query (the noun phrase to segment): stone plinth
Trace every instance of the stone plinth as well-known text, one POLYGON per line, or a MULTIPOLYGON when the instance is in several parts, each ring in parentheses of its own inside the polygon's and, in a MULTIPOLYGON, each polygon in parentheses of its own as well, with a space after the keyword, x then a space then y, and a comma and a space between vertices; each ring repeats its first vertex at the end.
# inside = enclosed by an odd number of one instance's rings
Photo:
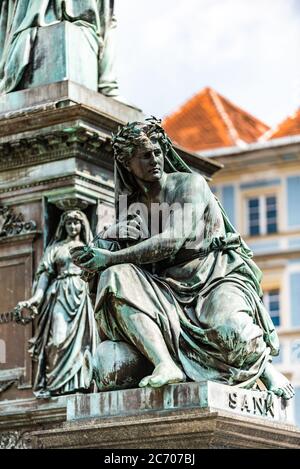
POLYGON ((291 448, 300 449, 300 431, 293 426, 239 416, 223 411, 215 411, 208 409, 189 409, 184 411, 143 414, 124 418, 120 417, 79 421, 63 425, 62 428, 36 432, 31 435, 33 447, 44 448, 89 448, 106 449, 110 448, 121 449, 129 448, 142 449, 193 449, 216 448, 291 448))
POLYGON ((263 418, 271 421, 286 422, 293 422, 289 402, 265 391, 257 391, 245 390, 213 382, 202 382, 200 383, 184 383, 165 386, 161 388, 153 388, 149 387, 116 391, 111 391, 92 394, 78 394, 69 397, 67 407, 67 420, 71 421, 83 419, 100 418, 122 415, 122 416, 145 413, 153 411, 157 412, 189 409, 208 408, 215 410, 229 411, 238 415, 263 418))
MULTIPOLYGON (((115 99, 108 98, 75 82, 68 80, 62 80, 62 81, 42 86, 38 86, 34 88, 17 91, 0 96, 0 119, 6 120, 8 118, 12 120, 16 117, 26 114, 27 119, 33 117, 33 119, 38 112, 43 119, 40 123, 42 127, 46 119, 41 113, 55 109, 76 104, 80 104, 94 110, 98 114, 106 117, 110 122, 125 123, 132 120, 138 120, 143 119, 143 115, 141 111, 135 107, 121 102, 115 99)), ((1 128, 1 136, 6 134, 9 123, 2 121, 6 126, 1 128)), ((28 123, 30 129, 32 120, 30 119, 28 123)), ((49 116, 50 122, 52 116, 49 116)))
POLYGON ((65 80, 71 80, 94 91, 98 91, 98 52, 96 44, 92 45, 89 30, 86 28, 81 28, 70 22, 61 22, 56 24, 38 29, 36 41, 29 69, 22 84, 22 88, 26 89, 57 82, 65 80), (53 47, 53 38, 55 38, 55 43, 56 47, 53 47), (34 73, 30 73, 31 69, 34 73))
POLYGON ((54 448, 116 448, 174 449, 223 448, 300 448, 300 430, 289 422, 289 407, 281 399, 274 397, 271 413, 269 407, 272 403, 265 393, 246 391, 214 383, 204 382, 173 385, 158 389, 136 389, 89 394, 79 394, 44 400, 29 399, 0 403, 0 448, 29 448, 33 447, 54 448))
POLYGON ((67 404, 67 421, 59 427, 31 433, 33 447, 54 448, 135 448, 158 449, 237 448, 300 448, 300 430, 288 422, 289 418, 288 406, 283 400, 267 393, 247 391, 214 383, 190 383, 166 386, 159 389, 136 389, 107 392, 95 394, 69 396, 67 404))

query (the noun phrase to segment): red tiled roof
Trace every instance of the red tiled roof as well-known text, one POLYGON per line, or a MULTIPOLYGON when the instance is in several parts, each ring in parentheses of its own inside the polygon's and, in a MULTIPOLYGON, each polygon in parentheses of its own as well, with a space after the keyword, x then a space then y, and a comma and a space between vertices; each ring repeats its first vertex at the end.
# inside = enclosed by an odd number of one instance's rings
POLYGON ((188 150, 193 151, 206 150, 221 147, 241 145, 245 143, 254 142, 270 128, 248 113, 236 106, 211 88, 205 88, 189 100, 175 112, 164 119, 163 125, 167 133, 175 142, 188 150))
POLYGON ((268 131, 265 135, 261 137, 261 140, 268 140, 285 137, 296 135, 300 135, 300 107, 293 115, 287 118, 275 128, 268 131))

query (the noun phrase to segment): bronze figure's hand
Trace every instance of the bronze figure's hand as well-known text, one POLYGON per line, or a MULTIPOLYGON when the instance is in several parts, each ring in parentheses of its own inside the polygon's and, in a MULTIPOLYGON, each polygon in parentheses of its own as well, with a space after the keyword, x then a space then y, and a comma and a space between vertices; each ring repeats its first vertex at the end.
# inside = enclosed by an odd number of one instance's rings
POLYGON ((26 301, 20 302, 19 301, 18 305, 22 305, 25 308, 29 309, 34 308, 38 308, 36 307, 40 306, 42 300, 42 296, 40 294, 39 297, 35 295, 33 297, 26 301))
POLYGON ((69 251, 72 258, 72 261, 77 265, 81 263, 82 262, 86 262, 92 258, 92 254, 90 253, 90 249, 92 249, 88 246, 75 246, 77 247, 70 248, 69 251))
POLYGON ((112 253, 106 250, 97 248, 93 248, 85 246, 81 248, 76 248, 70 249, 70 253, 72 257, 72 261, 78 266, 84 270, 91 272, 95 272, 103 269, 111 265, 112 253))
POLYGON ((127 219, 116 224, 112 225, 106 230, 105 235, 106 238, 117 239, 130 240, 135 241, 141 238, 142 233, 143 221, 141 217, 137 214, 133 215, 129 215, 128 219, 127 219))
POLYGON ((13 311, 14 317, 15 322, 19 324, 25 325, 28 324, 34 320, 34 319, 38 314, 38 310, 36 305, 38 301, 32 301, 32 299, 28 301, 19 302, 13 311), (30 312, 29 316, 25 315, 24 314, 24 310, 30 312))

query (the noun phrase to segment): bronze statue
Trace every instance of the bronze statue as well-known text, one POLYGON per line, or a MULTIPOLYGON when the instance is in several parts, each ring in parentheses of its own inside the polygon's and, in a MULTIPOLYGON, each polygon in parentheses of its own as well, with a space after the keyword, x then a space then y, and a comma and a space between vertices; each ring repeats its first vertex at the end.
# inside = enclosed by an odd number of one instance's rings
POLYGON ((42 258, 37 271, 33 288, 34 294, 28 301, 20 302, 17 308, 38 309, 38 321, 35 335, 30 341, 30 354, 37 363, 37 370, 34 388, 36 397, 45 398, 55 395, 67 394, 77 391, 84 390, 83 361, 84 352, 89 349, 93 354, 99 341, 94 319, 93 306, 91 302, 88 285, 81 277, 82 270, 73 264, 69 251, 71 247, 86 245, 91 242, 91 233, 89 223, 84 213, 79 210, 69 210, 62 214, 53 242, 49 245, 42 258))
MULTIPOLYGON (((69 21, 81 28, 98 58, 98 91, 107 96, 118 96, 118 87, 114 71, 114 32, 116 24, 114 13, 114 0, 7 0, 0 0, 0 94, 10 92, 17 89, 31 60, 32 54, 35 47, 38 28, 46 27, 64 21, 69 21)), ((57 38, 53 37, 53 42, 50 47, 59 48, 60 44, 55 42, 57 38)))
POLYGON ((102 235, 107 239, 116 239, 120 246, 119 250, 112 251, 95 247, 78 248, 71 251, 74 263, 89 272, 100 272, 100 277, 96 302, 96 316, 102 333, 107 340, 130 344, 152 364, 153 372, 142 379, 138 385, 157 387, 186 380, 199 381, 211 380, 240 387, 252 388, 259 378, 267 389, 288 400, 294 393, 292 385, 271 363, 272 357, 279 353, 279 341, 272 321, 262 302, 261 272, 251 258, 252 253, 231 224, 227 216, 202 176, 190 170, 173 149, 171 142, 158 121, 152 117, 144 123, 134 122, 119 130, 113 139, 115 158, 117 223, 102 235), (136 208, 127 216, 123 214, 124 198, 127 198, 128 206, 136 208), (157 207, 172 207, 166 217, 157 214, 157 207), (153 230, 155 217, 158 222, 153 230))

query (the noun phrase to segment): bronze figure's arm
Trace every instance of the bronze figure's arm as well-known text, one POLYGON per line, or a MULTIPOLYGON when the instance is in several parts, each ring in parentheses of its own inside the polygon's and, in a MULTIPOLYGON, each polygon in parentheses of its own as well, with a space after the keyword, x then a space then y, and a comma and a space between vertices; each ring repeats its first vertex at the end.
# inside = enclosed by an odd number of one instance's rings
POLYGON ((110 266, 118 264, 129 263, 140 265, 156 262, 172 257, 177 253, 189 237, 195 234, 196 227, 204 212, 205 204, 203 195, 204 191, 201 190, 202 179, 197 175, 188 175, 189 177, 176 189, 176 193, 172 205, 172 210, 165 224, 165 228, 162 232, 129 247, 113 252, 101 249, 93 248, 77 248, 71 251, 73 262, 78 265, 83 269, 90 271, 95 271, 102 270, 110 266), (191 215, 193 218, 188 225, 190 226, 190 231, 186 230, 187 223, 183 216, 185 204, 189 204, 192 208, 191 215))

